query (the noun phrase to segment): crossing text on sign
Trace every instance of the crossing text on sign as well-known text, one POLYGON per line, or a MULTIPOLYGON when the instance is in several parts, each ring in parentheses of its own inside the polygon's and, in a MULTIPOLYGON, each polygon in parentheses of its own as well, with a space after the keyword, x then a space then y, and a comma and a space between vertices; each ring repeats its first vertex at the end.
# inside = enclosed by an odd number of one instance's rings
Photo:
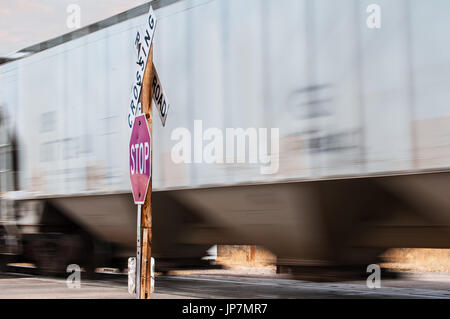
POLYGON ((135 40, 134 44, 138 52, 136 64, 136 71, 131 94, 127 121, 130 130, 132 129, 135 116, 140 113, 139 106, 139 100, 141 92, 143 79, 148 57, 153 39, 156 22, 155 16, 151 6, 150 6, 145 25, 142 31, 138 30, 135 40))

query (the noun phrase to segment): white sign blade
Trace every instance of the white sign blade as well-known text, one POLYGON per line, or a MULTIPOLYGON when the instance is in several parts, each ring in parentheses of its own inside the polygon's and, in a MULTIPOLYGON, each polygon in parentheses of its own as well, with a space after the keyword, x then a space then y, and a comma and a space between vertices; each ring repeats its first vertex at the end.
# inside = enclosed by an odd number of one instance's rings
POLYGON ((166 95, 160 81, 155 65, 153 63, 153 68, 152 89, 152 93, 153 99, 158 110, 162 123, 163 126, 165 126, 168 110, 170 105, 169 103, 166 95))
POLYGON ((144 26, 143 31, 139 30, 137 32, 134 44, 138 51, 138 55, 135 72, 135 78, 132 87, 127 121, 130 132, 132 128, 135 116, 140 112, 139 105, 139 100, 141 92, 142 83, 152 42, 156 25, 156 19, 152 7, 150 6, 146 21, 144 26))

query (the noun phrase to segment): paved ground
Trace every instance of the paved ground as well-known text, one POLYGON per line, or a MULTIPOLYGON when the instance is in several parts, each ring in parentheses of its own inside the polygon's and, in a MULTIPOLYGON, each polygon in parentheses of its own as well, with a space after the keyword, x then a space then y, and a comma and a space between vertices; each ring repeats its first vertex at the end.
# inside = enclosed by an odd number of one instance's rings
MULTIPOLYGON (((262 278, 210 274, 202 275, 197 274, 193 275, 161 276, 156 278, 156 292, 152 297, 156 299, 179 298, 450 298, 450 274, 408 274, 400 279, 382 281, 382 288, 374 290, 368 289, 364 281, 359 281, 339 283, 320 283, 290 279, 262 278)), ((0 274, 0 298, 125 298, 134 298, 128 294, 126 278, 122 276, 118 276, 105 280, 83 280, 80 289, 68 289, 63 278, 48 278, 17 274, 0 274)))

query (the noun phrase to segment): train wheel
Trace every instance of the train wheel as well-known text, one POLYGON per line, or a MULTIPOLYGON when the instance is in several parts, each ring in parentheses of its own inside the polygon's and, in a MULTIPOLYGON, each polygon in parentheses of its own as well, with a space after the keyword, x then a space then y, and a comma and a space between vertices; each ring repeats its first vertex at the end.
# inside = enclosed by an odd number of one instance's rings
POLYGON ((6 232, 4 228, 0 226, 0 272, 6 272, 7 268, 7 264, 12 261, 12 255, 8 254, 8 246, 6 242, 6 232))
POLYGON ((108 244, 94 240, 90 243, 90 247, 87 251, 89 252, 86 257, 83 267, 85 271, 84 276, 88 279, 95 279, 99 277, 99 274, 95 271, 99 268, 111 265, 110 248, 108 244))
POLYGON ((0 272, 6 272, 7 270, 7 265, 10 260, 9 256, 7 255, 0 255, 0 272))
POLYGON ((37 267, 40 274, 45 275, 61 275, 66 273, 66 268, 69 263, 71 255, 71 251, 67 244, 68 240, 67 236, 61 235, 63 236, 42 236, 35 238, 31 246, 36 264, 37 267))
POLYGON ((59 249, 58 245, 50 242, 42 241, 37 245, 37 248, 35 248, 37 269, 39 269, 39 273, 43 275, 52 275, 65 273, 66 264, 64 260, 64 253, 59 249))

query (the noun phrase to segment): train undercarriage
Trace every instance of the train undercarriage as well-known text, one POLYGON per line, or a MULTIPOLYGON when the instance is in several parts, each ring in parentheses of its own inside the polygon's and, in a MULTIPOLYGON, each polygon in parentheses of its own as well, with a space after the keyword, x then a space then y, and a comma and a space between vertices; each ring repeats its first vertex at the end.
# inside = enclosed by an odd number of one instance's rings
MULTIPOLYGON (((152 253, 156 260, 157 271, 204 267, 210 265, 203 258, 211 245, 261 245, 278 257, 276 263, 280 272, 300 272, 311 267, 322 269, 329 267, 356 266, 360 267, 381 262, 379 255, 389 248, 450 248, 450 203, 443 186, 450 182, 450 172, 431 172, 427 173, 303 182, 163 191, 153 192, 153 232, 152 253)), ((88 272, 100 267, 125 268, 127 258, 135 255, 136 221, 136 209, 130 194, 106 194, 16 201, 16 229, 20 230, 16 242, 20 242, 20 249, 15 253, 3 254, 2 262, 14 260, 32 262, 44 273, 64 272, 67 265, 72 263, 81 264, 88 272)), ((3 227, 2 243, 13 242, 3 227)))

